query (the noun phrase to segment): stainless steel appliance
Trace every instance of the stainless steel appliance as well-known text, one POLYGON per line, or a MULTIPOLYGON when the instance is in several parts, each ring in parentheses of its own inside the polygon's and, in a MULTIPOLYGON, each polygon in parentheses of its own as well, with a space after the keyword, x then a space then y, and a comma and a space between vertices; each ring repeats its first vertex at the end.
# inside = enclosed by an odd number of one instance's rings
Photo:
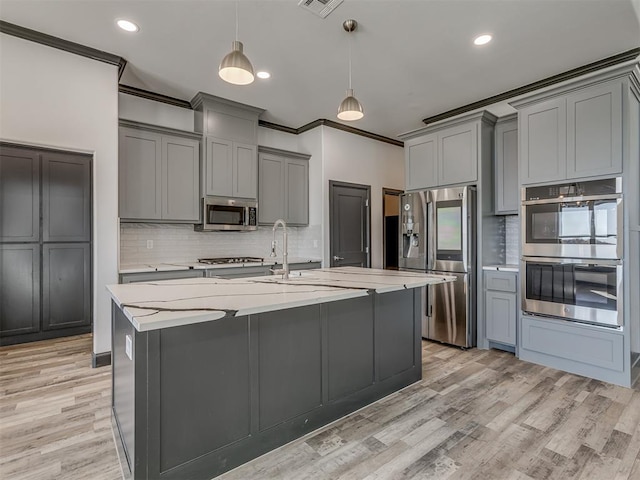
POLYGON ((423 317, 422 337, 466 348, 475 346, 476 328, 476 271, 475 267, 476 237, 476 191, 474 186, 461 187, 433 190, 402 195, 401 204, 403 222, 400 235, 400 265, 402 269, 425 270, 429 273, 450 275, 457 277, 455 282, 430 286, 425 289, 424 298, 425 312, 423 317), (424 223, 424 227, 416 228, 417 218, 424 223), (419 198, 424 209, 422 214, 417 206, 419 198), (416 230, 418 245, 411 245, 415 240, 416 230), (413 212, 413 223, 411 217, 407 212, 413 212), (420 243, 425 250, 420 252, 420 243), (415 226, 409 229, 411 223, 415 226))
POLYGON ((256 263, 260 263, 264 262, 264 258, 260 257, 249 257, 239 256, 237 257, 224 257, 204 258, 198 259, 198 262, 201 263, 214 265, 219 264, 233 264, 256 263))
POLYGON ((547 186, 526 187, 522 189, 521 219, 523 236, 522 255, 552 257, 621 259, 623 250, 622 239, 623 208, 622 203, 622 179, 618 177, 609 179, 547 186))
POLYGON ((427 244, 426 235, 426 199, 427 191, 418 192, 402 194, 400 197, 400 215, 401 223, 399 243, 399 260, 398 265, 400 269, 426 270, 426 248, 427 244))
POLYGON ((521 264, 522 307, 525 312, 556 317, 594 324, 617 327, 622 325, 622 262, 618 260, 603 260, 535 257, 523 257, 521 264))
POLYGON ((194 226, 196 231, 249 231, 257 229, 257 202, 250 200, 242 200, 233 198, 208 196, 202 199, 202 223, 194 226))

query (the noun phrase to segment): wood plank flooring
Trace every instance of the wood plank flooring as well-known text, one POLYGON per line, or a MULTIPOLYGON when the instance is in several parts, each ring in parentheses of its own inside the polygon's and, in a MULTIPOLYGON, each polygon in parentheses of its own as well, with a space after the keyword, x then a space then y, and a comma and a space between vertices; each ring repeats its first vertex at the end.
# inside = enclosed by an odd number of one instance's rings
POLYGON ((51 479, 114 480, 122 478, 112 433, 110 417, 111 389, 111 367, 91 368, 92 335, 77 336, 0 348, 0 479, 30 480, 51 479))
MULTIPOLYGON (((640 480, 640 389, 632 390, 524 362, 507 353, 497 351, 463 350, 423 341, 423 380, 316 432, 269 453, 218 478, 222 480, 320 480, 427 479, 540 480, 553 479, 640 480)), ((108 480, 122 478, 109 422, 110 368, 90 369, 91 336, 87 335, 0 349, 0 479, 79 479, 108 480)))

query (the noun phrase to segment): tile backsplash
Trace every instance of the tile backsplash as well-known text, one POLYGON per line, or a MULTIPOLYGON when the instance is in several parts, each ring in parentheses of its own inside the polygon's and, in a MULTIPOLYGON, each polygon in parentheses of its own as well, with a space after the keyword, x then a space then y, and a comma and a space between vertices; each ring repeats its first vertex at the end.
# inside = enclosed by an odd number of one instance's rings
MULTIPOLYGON (((120 265, 172 262, 194 262, 201 257, 248 256, 269 257, 273 235, 271 227, 260 227, 254 232, 195 232, 193 225, 137 223, 120 223, 120 265), (150 239, 153 243, 153 248, 147 248, 147 243, 150 239)), ((322 259, 321 238, 321 229, 320 224, 306 227, 287 227, 289 257, 322 259)), ((282 234, 280 228, 275 236, 278 243, 278 255, 281 256, 282 234)))
POLYGON ((509 215, 505 217, 505 241, 506 253, 505 264, 518 264, 519 262, 520 229, 520 221, 518 215, 509 215))

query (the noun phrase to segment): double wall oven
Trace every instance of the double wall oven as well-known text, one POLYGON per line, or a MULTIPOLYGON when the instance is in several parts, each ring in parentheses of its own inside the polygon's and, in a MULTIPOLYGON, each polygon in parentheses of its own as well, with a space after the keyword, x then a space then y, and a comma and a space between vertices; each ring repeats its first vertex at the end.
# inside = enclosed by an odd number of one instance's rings
POLYGON ((526 313, 556 317, 569 320, 613 327, 622 326, 622 252, 623 216, 621 182, 619 178, 546 186, 526 187, 522 189, 521 219, 523 232, 521 276, 522 286, 522 309, 526 313))

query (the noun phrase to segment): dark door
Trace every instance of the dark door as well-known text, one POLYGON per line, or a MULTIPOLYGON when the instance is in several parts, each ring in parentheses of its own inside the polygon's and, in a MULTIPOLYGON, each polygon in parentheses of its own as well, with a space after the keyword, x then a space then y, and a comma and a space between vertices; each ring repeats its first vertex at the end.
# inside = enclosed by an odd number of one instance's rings
POLYGON ((388 269, 397 269, 399 257, 398 253, 399 223, 400 202, 399 201, 402 191, 393 189, 383 188, 383 268, 388 269))
POLYGON ((329 181, 330 199, 330 266, 347 266, 370 267, 370 216, 369 212, 370 192, 370 186, 329 181))

